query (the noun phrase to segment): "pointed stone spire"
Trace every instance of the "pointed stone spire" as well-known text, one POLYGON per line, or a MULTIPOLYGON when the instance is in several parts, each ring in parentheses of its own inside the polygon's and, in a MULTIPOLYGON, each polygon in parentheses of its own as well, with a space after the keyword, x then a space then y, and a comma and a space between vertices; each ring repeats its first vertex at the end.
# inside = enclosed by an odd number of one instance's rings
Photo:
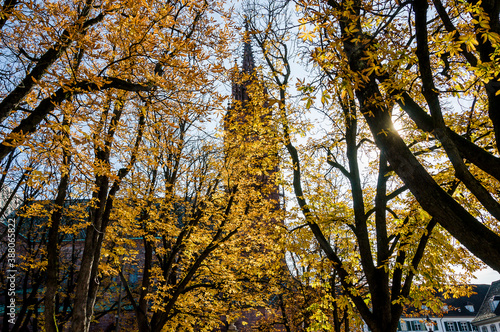
MULTIPOLYGON (((236 60, 231 74, 232 88, 232 99, 230 104, 224 117, 224 127, 226 134, 225 139, 226 149, 240 148, 237 146, 242 139, 246 142, 260 140, 265 141, 273 141, 272 135, 272 130, 265 130, 266 123, 271 125, 272 109, 266 100, 262 100, 261 105, 258 99, 262 97, 267 99, 267 91, 263 84, 259 81, 255 70, 256 68, 251 45, 251 33, 249 30, 249 20, 245 16, 245 30, 243 36, 243 43, 242 66, 239 68, 236 60), (251 85, 253 91, 257 96, 255 104, 251 102, 251 95, 249 89, 251 85), (261 134, 257 134, 252 124, 258 124, 262 129, 261 134), (259 96, 258 89, 262 89, 264 96, 259 96)), ((271 191, 265 193, 266 199, 272 200, 274 207, 274 211, 280 209, 280 197, 278 185, 272 185, 271 180, 273 176, 278 170, 278 162, 276 158, 276 164, 271 166, 267 167, 265 174, 257 176, 256 183, 262 188, 271 186, 271 191)), ((267 158, 271 155, 264 151, 263 157, 267 158)))
POLYGON ((242 69, 244 73, 250 74, 254 72, 255 66, 251 44, 251 36, 249 30, 248 18, 245 18, 245 24, 244 43, 243 58, 242 69))
POLYGON ((253 79, 249 76, 254 73, 255 68, 255 64, 251 44, 251 36, 250 36, 248 20, 245 17, 245 31, 243 37, 243 56, 241 70, 238 69, 237 60, 235 63, 233 70, 231 79, 232 81, 232 95, 233 101, 245 102, 249 100, 247 89, 247 86, 253 79))

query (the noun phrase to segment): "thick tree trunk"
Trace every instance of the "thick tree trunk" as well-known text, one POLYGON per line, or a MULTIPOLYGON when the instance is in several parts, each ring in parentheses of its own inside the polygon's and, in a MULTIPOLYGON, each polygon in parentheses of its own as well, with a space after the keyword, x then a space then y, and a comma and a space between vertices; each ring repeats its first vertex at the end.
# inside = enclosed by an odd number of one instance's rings
POLYGON ((93 314, 88 312, 89 291, 91 282, 95 283, 97 281, 92 279, 92 272, 96 259, 96 255, 100 255, 100 249, 98 253, 96 250, 99 246, 97 242, 98 238, 97 232, 102 230, 101 228, 108 188, 108 179, 103 176, 99 176, 96 182, 99 191, 94 197, 99 203, 98 208, 91 208, 89 219, 91 225, 86 230, 85 244, 80 267, 78 274, 75 290, 75 296, 73 312, 71 322, 71 330, 77 332, 87 332, 90 325, 89 317, 93 314))
POLYGON ((361 111, 367 122, 378 146, 400 178, 404 181, 423 209, 436 219, 444 228, 470 251, 494 269, 500 272, 500 237, 477 220, 439 186, 414 156, 394 128, 391 120, 389 111, 371 102, 373 97, 380 95, 376 84, 373 80, 363 88, 356 92, 361 105, 361 111))
MULTIPOLYGON (((44 304, 45 328, 47 332, 58 332, 56 316, 56 306, 55 301, 58 288, 59 262, 59 243, 58 239, 60 222, 62 218, 64 204, 69 183, 70 177, 69 169, 71 160, 71 156, 67 146, 65 144, 69 143, 68 136, 69 132, 65 132, 63 143, 63 161, 61 168, 61 179, 59 185, 56 200, 55 198, 47 242, 47 276, 45 297, 44 304)), ((63 126, 70 126, 66 118, 63 121, 63 126)))
POLYGON ((146 297, 149 293, 151 274, 151 267, 152 263, 153 251, 152 244, 144 237, 143 241, 145 250, 145 258, 143 272, 142 286, 140 291, 140 295, 138 303, 138 312, 136 314, 139 330, 141 332, 150 332, 150 327, 148 323, 147 310, 147 302, 146 297))
MULTIPOLYGON (((485 86, 488 99, 488 114, 493 124, 496 142, 497 152, 500 148, 500 95, 497 94, 500 89, 499 77, 498 75, 492 78, 485 86)), ((498 61, 498 56, 495 55, 496 51, 490 40, 485 40, 482 36, 484 29, 478 21, 475 26, 476 32, 477 33, 476 38, 478 42, 478 46, 481 62, 488 64, 494 61, 498 61)), ((481 1, 480 5, 483 10, 489 17, 489 31, 500 34, 500 21, 499 17, 500 11, 500 2, 493 0, 486 0, 481 1)), ((470 3, 477 4, 478 0, 469 0, 470 3)))
MULTIPOLYGON (((117 177, 110 189, 110 181, 108 175, 97 175, 95 180, 97 191, 93 197, 97 203, 97 208, 91 208, 89 217, 90 225, 86 231, 85 245, 80 269, 75 290, 75 302, 71 324, 72 331, 79 332, 89 332, 91 319, 99 285, 98 279, 98 268, 103 240, 105 235, 106 229, 109 224, 115 196, 120 187, 120 183, 134 165, 136 160, 139 147, 141 143, 145 124, 145 114, 140 112, 139 117, 137 134, 135 144, 131 154, 130 161, 128 165, 117 172, 117 177)), ((115 131, 122 113, 124 103, 120 103, 114 112, 106 138, 104 150, 100 148, 96 149, 96 160, 104 164, 109 165, 110 151, 115 131)))
MULTIPOLYGON (((431 176, 419 162, 398 134, 392 123, 390 110, 379 101, 384 99, 378 87, 374 74, 372 74, 364 85, 356 90, 356 96, 360 105, 360 110, 369 126, 376 143, 394 170, 407 186, 422 207, 426 211, 453 236, 471 252, 491 267, 500 272, 500 237, 476 219, 437 184, 431 176)), ((361 73, 364 69, 363 57, 368 47, 361 42, 366 37, 361 34, 362 29, 359 25, 359 32, 353 34, 344 29, 343 33, 345 54, 348 58, 349 66, 352 71, 361 73)), ((341 26, 349 27, 349 22, 341 22, 341 26)), ((360 13, 352 13, 357 16, 360 13)))

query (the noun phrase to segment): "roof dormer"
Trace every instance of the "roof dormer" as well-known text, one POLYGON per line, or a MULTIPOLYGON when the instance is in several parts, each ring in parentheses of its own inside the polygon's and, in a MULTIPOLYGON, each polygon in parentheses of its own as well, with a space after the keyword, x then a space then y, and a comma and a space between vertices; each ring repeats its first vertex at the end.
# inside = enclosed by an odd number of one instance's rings
POLYGON ((498 295, 497 295, 492 298, 490 303, 491 311, 494 312, 495 312, 499 305, 500 301, 500 296, 498 295))

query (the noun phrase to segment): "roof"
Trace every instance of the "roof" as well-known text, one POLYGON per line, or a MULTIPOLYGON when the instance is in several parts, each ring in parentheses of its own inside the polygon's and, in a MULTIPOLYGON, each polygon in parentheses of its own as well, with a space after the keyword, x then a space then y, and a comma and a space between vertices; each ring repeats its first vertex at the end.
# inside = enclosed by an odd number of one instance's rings
POLYGON ((449 306, 449 311, 443 314, 444 317, 456 316, 463 317, 474 317, 478 312, 490 286, 486 284, 472 284, 472 289, 475 294, 468 297, 467 296, 456 298, 449 298, 442 301, 449 306), (473 311, 470 311, 467 306, 471 305, 473 306, 473 311))
MULTIPOLYGON (((436 296, 441 299, 442 303, 448 307, 446 308, 443 307, 439 315, 445 317, 465 317, 474 318, 478 312, 488 291, 490 285, 486 284, 472 284, 472 295, 468 296, 445 298, 444 297, 442 292, 437 292, 436 296)), ((422 307, 423 311, 419 308, 410 307, 406 309, 406 314, 410 317, 424 317, 427 308, 422 307)))
POLYGON ((500 280, 499 280, 492 283, 484 299, 476 317, 474 318, 473 322, 475 323, 497 317, 500 317, 500 301, 500 280), (496 306, 492 305, 496 302, 496 306))

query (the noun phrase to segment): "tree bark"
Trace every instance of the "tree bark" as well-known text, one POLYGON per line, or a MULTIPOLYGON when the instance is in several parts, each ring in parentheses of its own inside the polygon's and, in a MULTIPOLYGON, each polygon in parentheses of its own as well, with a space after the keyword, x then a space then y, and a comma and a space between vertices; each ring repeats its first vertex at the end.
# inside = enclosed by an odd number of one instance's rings
POLYGON ((369 101, 375 96, 381 96, 373 78, 368 84, 356 92, 361 106, 361 110, 369 126, 376 143, 381 151, 386 157, 393 169, 404 182, 423 208, 441 224, 444 228, 470 251, 494 269, 500 272, 500 237, 477 220, 439 186, 414 156, 394 128, 388 111, 369 101))
POLYGON ((55 299, 59 284, 58 282, 59 270, 59 243, 58 239, 60 222, 62 218, 64 205, 65 200, 70 178, 70 171, 71 155, 69 150, 69 122, 66 117, 63 120, 62 132, 64 132, 63 137, 63 161, 61 167, 61 179, 58 187, 57 196, 54 202, 53 211, 51 217, 51 224, 49 230, 47 242, 47 276, 45 298, 44 302, 45 330, 48 332, 58 332, 58 327, 56 317, 56 306, 55 299))
MULTIPOLYGON (((50 68, 69 47, 72 44, 76 37, 86 33, 89 27, 101 21, 105 15, 100 15, 93 19, 87 20, 92 10, 94 0, 87 0, 75 23, 70 27, 63 31, 60 40, 51 47, 39 58, 34 67, 26 77, 18 84, 16 88, 7 95, 0 103, 0 122, 3 122, 9 115, 38 83, 50 68)), ((15 1, 8 1, 13 4, 7 3, 8 9, 12 10, 12 6, 15 5, 15 1)))
MULTIPOLYGON (((90 225, 86 231, 85 245, 80 269, 77 279, 77 284, 75 288, 75 302, 71 324, 72 331, 80 332, 85 332, 89 331, 95 301, 99 284, 98 279, 98 266, 100 259, 100 253, 106 229, 109 224, 115 196, 119 189, 121 182, 127 175, 136 162, 137 158, 138 150, 142 140, 145 124, 145 111, 139 110, 138 126, 135 143, 128 164, 117 172, 116 179, 110 189, 108 175, 96 175, 96 187, 98 191, 94 193, 93 198, 97 203, 97 208, 91 207, 89 217, 90 225)), ((110 152, 116 128, 122 113, 124 103, 117 103, 120 105, 115 108, 108 132, 105 137, 104 148, 96 147, 96 160, 105 165, 110 165, 110 152)))
POLYGON ((41 101, 29 116, 21 121, 18 126, 11 131, 0 145, 0 161, 7 155, 26 140, 28 134, 35 132, 38 125, 44 120, 46 116, 62 103, 69 99, 72 96, 95 90, 100 91, 113 88, 125 91, 150 91, 153 87, 129 82, 113 77, 105 78, 107 82, 101 86, 93 82, 84 81, 60 88, 50 96, 41 101))

